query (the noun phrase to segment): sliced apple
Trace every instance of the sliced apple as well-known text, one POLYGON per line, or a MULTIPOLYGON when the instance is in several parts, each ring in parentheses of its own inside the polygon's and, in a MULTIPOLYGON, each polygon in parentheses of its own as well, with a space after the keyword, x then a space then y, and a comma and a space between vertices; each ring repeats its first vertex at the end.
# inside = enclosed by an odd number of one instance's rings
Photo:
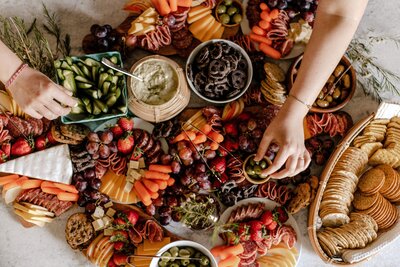
POLYGON ((14 208, 30 214, 40 216, 45 216, 54 217, 55 215, 54 213, 42 210, 38 210, 29 208, 16 202, 15 201, 14 206, 13 204, 14 208))
POLYGON ((39 226, 39 227, 43 227, 47 224, 45 222, 36 220, 28 219, 23 219, 26 221, 33 224, 39 226))
POLYGON ((100 252, 97 259, 96 260, 96 265, 100 265, 105 259, 106 258, 111 254, 113 254, 114 246, 114 244, 110 242, 105 246, 103 248, 100 252))
POLYGON ((27 213, 17 209, 14 209, 14 212, 19 216, 26 220, 31 220, 44 222, 49 223, 53 221, 53 219, 45 216, 40 216, 27 213))
POLYGON ((44 207, 36 205, 26 202, 19 202, 19 204, 21 204, 27 207, 28 208, 33 210, 48 211, 48 209, 44 207))
POLYGON ((18 196, 23 190, 21 186, 17 185, 16 187, 13 187, 7 190, 3 190, 3 197, 5 201, 6 204, 9 204, 15 201, 15 200, 18 196))
POLYGON ((96 237, 91 243, 87 249, 86 254, 86 255, 93 264, 92 256, 93 257, 95 250, 96 247, 99 242, 104 236, 104 234, 102 233, 96 237))
POLYGON ((97 243, 92 259, 94 263, 96 263, 102 250, 107 244, 111 243, 110 241, 110 237, 106 236, 105 236, 97 243))

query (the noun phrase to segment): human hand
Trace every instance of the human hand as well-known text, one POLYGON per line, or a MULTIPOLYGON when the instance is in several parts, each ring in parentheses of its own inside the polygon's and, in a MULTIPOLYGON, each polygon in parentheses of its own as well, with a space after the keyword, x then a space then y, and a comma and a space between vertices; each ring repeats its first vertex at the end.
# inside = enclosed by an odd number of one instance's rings
POLYGON ((296 118, 296 117, 291 118, 284 115, 280 117, 281 112, 272 122, 265 131, 256 155, 255 160, 258 161, 262 159, 270 146, 273 143, 279 146, 279 151, 274 160, 272 165, 262 172, 262 176, 266 177, 269 176, 275 179, 279 179, 287 177, 292 177, 306 169, 311 161, 311 157, 304 144, 303 121, 301 116, 296 118), (277 171, 285 164, 285 168, 277 173, 277 171))
POLYGON ((30 68, 25 68, 8 88, 12 96, 16 102, 24 112, 33 117, 39 119, 44 117, 50 120, 56 119, 57 117, 68 114, 73 106, 75 106, 77 102, 72 96, 72 92, 69 91, 61 86, 57 85, 46 76, 40 72, 30 68))

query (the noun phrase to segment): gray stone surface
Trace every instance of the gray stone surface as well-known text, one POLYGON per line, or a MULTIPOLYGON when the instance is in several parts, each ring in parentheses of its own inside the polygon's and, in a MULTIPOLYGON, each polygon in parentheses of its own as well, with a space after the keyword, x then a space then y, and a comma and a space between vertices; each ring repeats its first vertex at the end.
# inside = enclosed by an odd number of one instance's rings
MULTIPOLYGON (((2 199, 0 201, 0 266, 15 267, 25 266, 42 267, 58 266, 62 267, 77 266, 92 266, 79 252, 75 252, 70 249, 65 241, 64 235, 65 221, 73 211, 68 212, 44 228, 37 227, 25 230, 18 222, 10 207, 6 207, 2 199)), ((90 25, 94 23, 104 24, 108 23, 116 27, 127 15, 121 10, 125 0, 78 0, 60 1, 43 0, 49 9, 59 14, 62 30, 71 34, 74 54, 80 54, 81 39, 89 30, 90 25)), ((398 11, 400 7, 400 2, 396 0, 371 0, 358 32, 357 36, 378 35, 400 35, 398 11)), ((42 1, 34 0, 0 0, 0 15, 5 16, 20 16, 30 21, 35 17, 40 18, 42 14, 42 1)), ((308 239, 307 228, 307 210, 295 216, 302 231, 303 249, 299 266, 326 266, 314 252, 308 239)), ((394 44, 383 43, 374 47, 374 55, 382 66, 400 74, 400 52, 394 44)), ((358 89, 356 94, 345 110, 352 114, 354 120, 357 121, 376 110, 378 104, 358 89)), ((397 253, 400 247, 400 241, 393 244, 367 262, 359 266, 399 266, 397 253)), ((144 55, 139 52, 135 52, 129 61, 131 62, 144 55)), ((398 102, 397 98, 387 95, 387 99, 392 102, 398 102)), ((287 67, 288 62, 279 62, 283 67, 287 67)), ((196 106, 200 103, 195 100, 190 105, 196 106)))

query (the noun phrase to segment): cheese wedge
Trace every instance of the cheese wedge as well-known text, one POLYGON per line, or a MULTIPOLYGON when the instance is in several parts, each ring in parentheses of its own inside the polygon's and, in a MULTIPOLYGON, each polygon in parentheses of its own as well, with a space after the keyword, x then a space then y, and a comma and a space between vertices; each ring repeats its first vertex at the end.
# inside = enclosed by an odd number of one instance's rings
POLYGON ((197 7, 192 7, 189 12, 188 15, 189 18, 193 17, 197 15, 207 11, 210 10, 211 12, 210 8, 202 6, 195 6, 197 7))
POLYGON ((205 34, 201 40, 203 42, 210 40, 211 40, 212 36, 222 27, 222 24, 216 21, 215 20, 213 27, 205 34))
POLYGON ((15 202, 13 206, 14 206, 14 208, 33 215, 44 216, 54 217, 55 216, 54 213, 46 211, 40 210, 32 209, 20 204, 15 202))
POLYGON ((42 221, 35 220, 29 219, 23 219, 28 222, 36 225, 40 227, 44 227, 46 223, 42 221))
POLYGON ((203 42, 204 42, 203 37, 210 31, 217 26, 217 22, 214 18, 214 20, 212 20, 209 24, 205 26, 201 33, 196 36, 197 39, 203 42))
POLYGON ((150 242, 148 239, 144 240, 143 246, 143 250, 146 251, 159 250, 164 246, 170 243, 171 241, 169 237, 164 237, 162 241, 158 242, 150 242))
POLYGON ((118 180, 116 184, 116 190, 113 192, 115 193, 114 198, 115 199, 119 201, 121 199, 121 195, 122 195, 124 191, 125 183, 126 179, 125 176, 121 176, 117 178, 119 179, 118 180))
POLYGON ((49 223, 53 221, 53 219, 45 216, 40 216, 27 213, 17 209, 14 209, 15 214, 21 217, 25 220, 32 220, 36 221, 45 222, 49 223))
POLYGON ((199 14, 195 16, 190 17, 189 16, 187 20, 188 24, 191 24, 204 17, 208 15, 209 14, 211 14, 211 10, 206 10, 208 11, 199 14))
POLYGON ((212 37, 211 39, 221 39, 224 32, 225 28, 223 25, 212 37))
POLYGON ((201 35, 204 28, 208 26, 215 19, 212 15, 208 14, 208 15, 189 26, 189 31, 197 38, 196 36, 201 35))

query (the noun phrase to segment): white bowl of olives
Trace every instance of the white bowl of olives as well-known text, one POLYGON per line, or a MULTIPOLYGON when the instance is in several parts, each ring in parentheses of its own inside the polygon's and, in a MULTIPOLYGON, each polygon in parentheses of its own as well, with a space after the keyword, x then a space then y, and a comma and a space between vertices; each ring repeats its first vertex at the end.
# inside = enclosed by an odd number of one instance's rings
POLYGON ((234 27, 239 25, 243 19, 244 14, 242 13, 244 12, 242 6, 241 2, 237 0, 221 0, 217 5, 215 9, 215 15, 218 21, 223 25, 227 27, 234 27))
POLYGON ((198 243, 192 241, 184 240, 180 240, 171 243, 165 246, 158 251, 156 255, 164 258, 153 258, 150 264, 150 267, 179 267, 183 266, 188 267, 216 267, 218 266, 217 262, 209 250, 202 245, 198 243))

